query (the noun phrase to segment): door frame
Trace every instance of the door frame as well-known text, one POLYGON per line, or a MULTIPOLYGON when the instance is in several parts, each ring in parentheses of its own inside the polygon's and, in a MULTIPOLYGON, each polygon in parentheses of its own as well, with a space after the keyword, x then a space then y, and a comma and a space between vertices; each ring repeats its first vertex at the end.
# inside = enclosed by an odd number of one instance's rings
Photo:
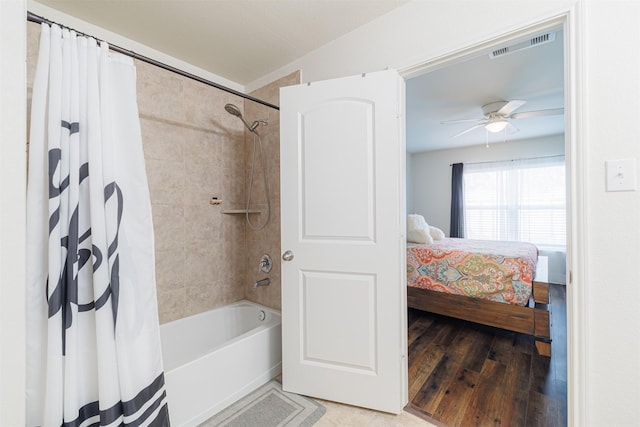
POLYGON ((481 53, 486 53, 490 48, 537 33, 556 28, 562 28, 564 35, 564 61, 565 155, 568 181, 567 214, 566 286, 567 334, 567 399, 568 425, 582 425, 587 422, 587 413, 585 405, 588 391, 586 382, 588 321, 585 308, 587 273, 585 261, 587 250, 587 231, 585 214, 586 196, 585 186, 586 178, 586 162, 585 147, 578 142, 582 139, 582 128, 584 113, 583 103, 585 79, 578 50, 580 13, 577 6, 564 12, 468 46, 401 69, 400 74, 405 80, 462 62, 481 53))
POLYGON ((3 203, 0 213, 0 339, 4 344, 0 351, 0 425, 25 425, 26 366, 25 357, 26 317, 25 286, 20 286, 26 283, 26 183, 27 102, 26 79, 26 2, 22 0, 0 1, 0 93, 4 94, 0 102, 0 126, 3 136, 0 146, 0 193, 3 203))

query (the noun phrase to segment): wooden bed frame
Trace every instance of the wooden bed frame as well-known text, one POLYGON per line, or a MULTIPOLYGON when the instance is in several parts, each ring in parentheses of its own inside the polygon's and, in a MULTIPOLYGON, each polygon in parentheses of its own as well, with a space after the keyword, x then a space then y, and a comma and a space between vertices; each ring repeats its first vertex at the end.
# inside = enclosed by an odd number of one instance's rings
POLYGON ((540 256, 538 260, 538 265, 533 283, 533 292, 528 306, 520 306, 469 297, 468 296, 449 294, 408 286, 407 293, 407 301, 408 307, 503 329, 534 336, 537 352, 544 356, 551 356, 551 346, 550 303, 547 267, 547 258, 540 256))

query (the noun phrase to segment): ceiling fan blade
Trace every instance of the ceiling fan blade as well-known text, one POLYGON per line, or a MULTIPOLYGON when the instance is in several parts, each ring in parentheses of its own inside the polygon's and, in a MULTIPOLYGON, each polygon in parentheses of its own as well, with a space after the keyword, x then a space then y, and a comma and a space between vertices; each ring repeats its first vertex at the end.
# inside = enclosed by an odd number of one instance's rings
POLYGON ((442 124, 451 124, 460 123, 477 122, 481 122, 485 120, 484 118, 478 118, 474 119, 469 119, 451 120, 439 122, 442 124))
POLYGON ((497 115, 504 116, 508 116, 516 110, 526 103, 526 101, 522 100, 512 100, 508 102, 496 112, 497 115))
POLYGON ((484 124, 478 124, 476 125, 471 127, 459 133, 452 136, 452 138, 456 138, 478 128, 480 128, 484 126, 484 124))
POLYGON ((560 115, 564 114, 564 108, 558 108, 556 109, 539 110, 517 113, 513 114, 509 117, 512 119, 518 119, 536 117, 548 116, 555 115, 560 115))

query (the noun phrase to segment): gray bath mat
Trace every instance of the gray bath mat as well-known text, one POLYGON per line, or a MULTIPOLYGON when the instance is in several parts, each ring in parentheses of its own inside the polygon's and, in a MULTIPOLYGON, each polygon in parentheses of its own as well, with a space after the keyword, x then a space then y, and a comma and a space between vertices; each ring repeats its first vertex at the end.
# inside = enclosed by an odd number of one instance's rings
POLYGON ((315 401, 300 395, 284 392, 279 382, 272 380, 219 413, 201 425, 201 427, 309 427, 316 423, 326 411, 324 407, 315 401))

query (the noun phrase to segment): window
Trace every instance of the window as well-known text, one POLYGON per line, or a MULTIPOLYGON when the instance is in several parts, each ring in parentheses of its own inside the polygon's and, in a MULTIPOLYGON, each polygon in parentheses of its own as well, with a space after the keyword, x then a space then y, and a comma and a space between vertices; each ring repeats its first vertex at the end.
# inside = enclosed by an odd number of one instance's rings
POLYGON ((472 239, 525 241, 533 243, 543 250, 565 250, 566 240, 566 208, 564 155, 544 158, 470 164, 464 164, 463 179, 465 236, 472 239))

